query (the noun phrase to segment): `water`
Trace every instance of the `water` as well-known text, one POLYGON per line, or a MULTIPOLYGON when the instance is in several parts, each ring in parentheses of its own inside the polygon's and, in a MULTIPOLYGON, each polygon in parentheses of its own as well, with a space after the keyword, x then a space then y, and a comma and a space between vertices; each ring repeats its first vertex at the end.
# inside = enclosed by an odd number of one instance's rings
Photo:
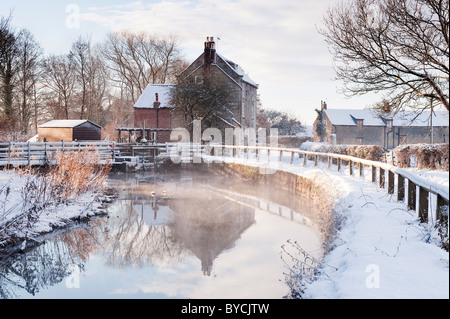
POLYGON ((281 298, 289 292, 283 276, 287 269, 281 257, 281 247, 288 240, 296 241, 314 257, 321 258, 321 238, 302 213, 307 205, 303 199, 276 188, 242 182, 230 177, 218 176, 185 170, 181 170, 166 174, 134 174, 112 175, 109 181, 120 189, 120 196, 108 207, 108 216, 73 225, 70 230, 66 230, 47 238, 43 244, 29 252, 17 255, 0 264, 0 298, 238 298, 281 298))

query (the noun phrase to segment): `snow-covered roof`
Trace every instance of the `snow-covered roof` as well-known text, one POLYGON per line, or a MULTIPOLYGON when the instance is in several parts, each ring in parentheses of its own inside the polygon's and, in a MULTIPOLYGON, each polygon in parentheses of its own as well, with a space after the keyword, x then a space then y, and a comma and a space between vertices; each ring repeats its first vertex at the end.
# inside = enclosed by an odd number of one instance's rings
MULTIPOLYGON (((419 115, 413 111, 406 111, 400 112, 393 116, 380 117, 376 112, 372 110, 350 109, 327 109, 324 111, 333 125, 356 126, 356 120, 360 119, 364 120, 363 124, 366 126, 386 126, 385 120, 389 119, 393 119, 393 126, 428 126, 430 123, 430 111, 424 111, 419 115)), ((433 115, 433 126, 448 126, 449 117, 447 111, 435 111, 433 115)))
MULTIPOLYGON (((45 123, 39 126, 39 127, 44 128, 72 128, 91 121, 85 120, 52 120, 50 121, 45 123)), ((97 126, 99 126, 97 124, 90 122, 93 124, 97 126)))
POLYGON ((257 85, 245 72, 239 65, 230 60, 226 58, 221 55, 217 54, 222 60, 230 66, 230 68, 234 70, 239 76, 241 76, 243 81, 253 86, 258 87, 258 83, 257 85))
MULTIPOLYGON (((393 126, 430 126, 430 111, 425 111, 418 115, 416 112, 403 112, 396 115, 393 119, 393 126), (410 124, 412 122, 415 124, 410 124)), ((444 126, 444 127, 449 125, 449 111, 434 111, 433 113, 432 122, 433 126, 444 126)))
POLYGON ((172 84, 148 84, 136 102, 133 108, 154 108, 154 103, 156 100, 156 93, 158 96, 158 100, 160 104, 159 108, 172 107, 174 106, 169 103, 171 98, 170 93, 171 89, 176 86, 172 84))

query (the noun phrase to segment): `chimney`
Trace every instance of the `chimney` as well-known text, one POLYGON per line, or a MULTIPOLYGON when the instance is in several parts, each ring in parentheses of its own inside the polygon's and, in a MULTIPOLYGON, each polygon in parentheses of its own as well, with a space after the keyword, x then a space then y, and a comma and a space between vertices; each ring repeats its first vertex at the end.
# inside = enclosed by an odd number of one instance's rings
POLYGON ((154 108, 159 108, 159 107, 161 103, 159 101, 158 97, 158 93, 155 93, 155 100, 153 104, 154 108))
POLYGON ((327 105, 325 101, 323 101, 322 104, 322 110, 326 110, 327 109, 327 105))
POLYGON ((204 63, 208 65, 209 64, 215 63, 216 59, 216 52, 214 38, 212 37, 207 37, 206 39, 204 53, 204 63))

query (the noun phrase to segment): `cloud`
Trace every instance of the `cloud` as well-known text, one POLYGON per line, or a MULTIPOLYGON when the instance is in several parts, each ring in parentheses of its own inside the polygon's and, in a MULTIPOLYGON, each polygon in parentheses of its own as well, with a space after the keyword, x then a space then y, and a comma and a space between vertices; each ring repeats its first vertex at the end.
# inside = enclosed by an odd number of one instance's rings
MULTIPOLYGON (((296 95, 302 91, 302 87, 313 82, 328 81, 328 88, 332 77, 331 57, 321 35, 316 31, 331 0, 302 1, 282 0, 230 0, 214 1, 210 0, 186 1, 170 0, 150 3, 140 1, 117 5, 90 7, 82 11, 81 20, 98 24, 112 31, 126 30, 135 31, 144 31, 160 35, 176 35, 181 41, 181 47, 186 59, 191 62, 201 54, 206 36, 221 37, 216 46, 219 53, 239 64, 260 87, 260 95, 263 96, 266 88, 273 86, 279 87, 281 83, 290 83, 290 86, 297 84, 296 95)), ((310 88, 302 93, 311 100, 314 93, 310 88)), ((275 97, 267 95, 263 100, 273 104, 275 97)), ((282 104, 280 97, 294 94, 278 94, 277 103, 282 104)))

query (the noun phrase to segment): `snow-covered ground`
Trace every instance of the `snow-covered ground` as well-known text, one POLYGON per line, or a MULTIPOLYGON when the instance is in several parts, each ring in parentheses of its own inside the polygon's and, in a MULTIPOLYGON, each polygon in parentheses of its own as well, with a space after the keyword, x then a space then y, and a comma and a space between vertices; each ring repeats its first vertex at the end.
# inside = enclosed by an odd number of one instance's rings
MULTIPOLYGON (((34 202, 25 200, 23 196, 31 196, 27 195, 22 191, 31 180, 30 175, 23 175, 10 171, 0 170, 0 231, 7 221, 17 220, 16 224, 8 228, 13 231, 13 236, 19 239, 23 239, 22 246, 23 250, 28 243, 32 243, 32 239, 41 234, 49 232, 58 227, 65 227, 71 220, 89 217, 103 212, 102 207, 102 202, 105 198, 103 195, 95 192, 89 192, 82 195, 74 201, 71 201, 64 204, 50 204, 38 213, 39 217, 29 228, 23 227, 23 220, 17 217, 25 210, 31 208, 23 206, 34 202)), ((0 240, 5 236, 1 235, 0 240)))
MULTIPOLYGON (((413 298, 449 299, 449 253, 439 247, 436 243, 437 232, 432 231, 430 226, 419 224, 416 213, 407 210, 404 203, 399 203, 383 189, 361 177, 349 176, 343 172, 338 172, 321 167, 314 167, 312 163, 302 166, 302 160, 298 159, 293 165, 286 163, 272 163, 274 168, 287 171, 313 179, 324 187, 336 201, 335 213, 342 217, 343 222, 333 243, 334 248, 324 257, 322 273, 318 279, 305 287, 304 297, 314 299, 325 298, 336 299, 413 298)), ((86 194, 74 203, 61 207, 50 207, 43 212, 32 231, 36 233, 50 230, 55 226, 62 226, 68 219, 92 215, 101 205, 95 194, 86 194)), ((19 211, 23 202, 20 190, 25 186, 26 178, 7 171, 0 171, 0 196, 1 218, 14 218, 14 211, 19 211), (8 208, 16 207, 8 213, 8 208), (8 195, 6 190, 9 186, 8 195)), ((432 171, 420 171, 411 169, 411 174, 420 175, 448 189, 449 181, 448 172, 432 171)), ((254 160, 225 158, 224 161, 234 162, 257 166, 266 166, 270 164, 254 160)))
MULTIPOLYGON (((314 180, 325 188, 336 201, 335 211, 343 222, 333 243, 334 248, 324 257, 322 273, 316 281, 306 285, 303 297, 310 299, 384 299, 388 298, 403 299, 429 298, 434 299, 449 298, 449 253, 439 247, 437 233, 430 225, 419 224, 416 212, 407 210, 405 203, 396 201, 395 197, 368 180, 368 173, 366 178, 350 176, 343 171, 329 170, 324 166, 315 167, 311 161, 304 168, 299 160, 292 165, 287 163, 271 163, 272 167, 304 176, 314 180)), ((440 189, 445 188, 448 192, 449 180, 448 171, 421 171, 409 168, 410 173, 420 176, 440 185, 440 189)), ((225 158, 224 161, 256 166, 266 166, 270 164, 253 160, 225 158)))

